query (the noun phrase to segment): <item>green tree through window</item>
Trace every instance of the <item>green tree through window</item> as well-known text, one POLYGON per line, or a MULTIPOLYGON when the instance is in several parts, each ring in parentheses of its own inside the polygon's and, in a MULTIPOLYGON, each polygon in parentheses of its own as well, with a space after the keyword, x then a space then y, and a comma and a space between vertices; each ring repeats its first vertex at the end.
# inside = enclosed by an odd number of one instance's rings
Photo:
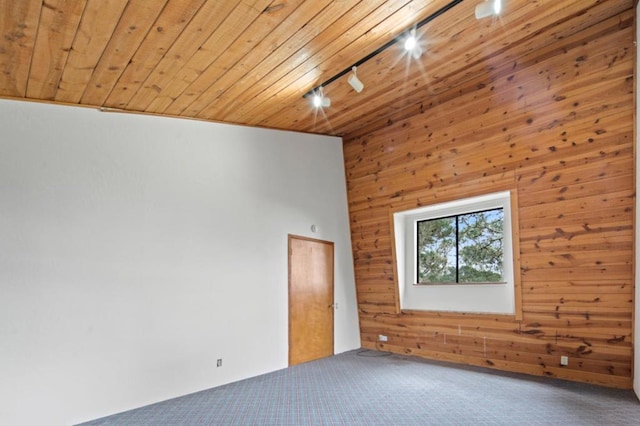
POLYGON ((503 282, 503 227, 504 213, 502 208, 489 210, 469 213, 417 222, 417 270, 419 283, 458 283, 503 282))

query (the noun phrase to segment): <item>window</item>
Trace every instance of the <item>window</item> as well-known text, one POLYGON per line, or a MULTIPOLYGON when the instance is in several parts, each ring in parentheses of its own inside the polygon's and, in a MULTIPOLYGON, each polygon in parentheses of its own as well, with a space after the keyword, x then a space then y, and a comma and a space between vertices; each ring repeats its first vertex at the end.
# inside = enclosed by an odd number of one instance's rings
POLYGON ((511 196, 509 191, 495 193, 432 205, 393 214, 397 279, 401 310, 415 310, 510 314, 515 314, 514 260, 511 225, 511 196))
POLYGON ((473 212, 438 218, 417 221, 416 231, 417 251, 417 283, 492 283, 503 282, 503 230, 504 212, 502 207, 488 210, 473 212))

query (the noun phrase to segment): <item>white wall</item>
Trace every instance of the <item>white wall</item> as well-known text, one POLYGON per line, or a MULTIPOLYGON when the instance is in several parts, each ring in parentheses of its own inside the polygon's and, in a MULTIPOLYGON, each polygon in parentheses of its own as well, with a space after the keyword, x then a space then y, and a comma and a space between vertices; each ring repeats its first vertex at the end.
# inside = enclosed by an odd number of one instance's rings
MULTIPOLYGON (((634 318, 635 316, 634 335, 634 366, 633 370, 634 378, 634 389, 637 395, 640 399, 640 350, 638 350, 638 343, 640 340, 640 315, 638 314, 640 310, 640 249, 638 246, 638 240, 640 236, 640 232, 637 231, 640 224, 640 204, 636 195, 636 218, 635 222, 636 226, 635 233, 635 301, 634 318)), ((640 159, 638 153, 638 133, 640 130, 640 110, 637 99, 640 88, 640 84, 637 73, 640 68, 640 62, 636 51, 636 59, 637 61, 635 74, 636 92, 636 143, 635 147, 636 163, 635 171, 636 177, 636 193, 640 187, 640 159)), ((637 18, 640 11, 640 5, 636 5, 636 41, 640 39, 640 26, 638 25, 637 18)))
POLYGON ((139 115, 101 113, 97 110, 0 100, 0 402, 0 425, 62 425, 84 421, 286 367, 288 350, 287 323, 287 237, 289 233, 334 241, 336 254, 335 300, 340 304, 335 316, 335 353, 360 347, 341 141, 336 138, 139 115), (319 226, 319 233, 311 234, 311 223, 319 226), (223 358, 223 367, 216 368, 216 358, 223 358))

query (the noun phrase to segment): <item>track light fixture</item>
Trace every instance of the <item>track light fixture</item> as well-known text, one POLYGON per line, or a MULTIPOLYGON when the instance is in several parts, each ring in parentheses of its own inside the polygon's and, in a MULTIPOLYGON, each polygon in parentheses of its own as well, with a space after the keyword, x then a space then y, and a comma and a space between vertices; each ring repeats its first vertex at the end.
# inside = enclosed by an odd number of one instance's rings
POLYGON ((502 10, 502 0, 485 0, 476 6, 475 11, 475 15, 476 19, 481 19, 486 17, 495 15, 496 16, 500 14, 502 10))
POLYGON ((417 41, 415 37, 415 31, 412 31, 412 35, 411 33, 406 39, 404 45, 404 47, 406 51, 412 51, 415 47, 417 43, 417 41))
POLYGON ((364 85, 359 79, 357 76, 356 71, 357 73, 357 67, 353 65, 352 70, 352 74, 348 77, 348 82, 354 90, 358 93, 362 92, 364 85))
POLYGON ((325 96, 324 97, 322 86, 320 86, 316 91, 313 96, 312 101, 314 107, 317 108, 325 108, 330 107, 331 103, 331 99, 325 96))
POLYGON ((415 28, 414 28, 405 39, 404 46, 405 50, 415 59, 419 59, 422 54, 422 49, 418 41, 415 28))
MULTIPOLYGON (((313 105, 317 108, 330 106, 330 100, 322 95, 322 88, 342 77, 352 71, 354 72, 349 78, 349 84, 359 93, 365 85, 358 79, 355 73, 356 68, 381 53, 394 44, 402 42, 406 50, 411 54, 414 59, 419 59, 423 52, 416 37, 416 30, 438 17, 462 2, 464 0, 453 0, 446 5, 416 24, 409 33, 405 32, 393 39, 347 68, 317 86, 313 88, 303 95, 303 98, 313 97, 313 105), (411 35, 414 41, 409 41, 411 35), (359 91, 357 87, 361 87, 359 91)), ((486 0, 487 3, 492 2, 497 2, 501 4, 501 0, 486 0)))

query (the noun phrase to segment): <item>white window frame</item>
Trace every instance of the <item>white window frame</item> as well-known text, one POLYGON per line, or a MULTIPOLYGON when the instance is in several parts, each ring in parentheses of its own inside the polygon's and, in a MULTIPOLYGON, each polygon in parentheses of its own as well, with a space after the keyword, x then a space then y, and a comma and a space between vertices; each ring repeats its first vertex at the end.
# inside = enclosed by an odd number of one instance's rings
POLYGON ((516 314, 516 286, 514 270, 514 248, 512 224, 513 223, 512 200, 510 191, 503 191, 494 193, 426 206, 393 214, 396 266, 400 310, 442 311, 472 313, 499 314, 512 315, 516 314), (504 258, 503 283, 473 283, 441 284, 435 283, 417 284, 416 254, 417 250, 417 222, 420 221, 490 209, 502 207, 504 214, 503 230, 504 236, 504 258))

